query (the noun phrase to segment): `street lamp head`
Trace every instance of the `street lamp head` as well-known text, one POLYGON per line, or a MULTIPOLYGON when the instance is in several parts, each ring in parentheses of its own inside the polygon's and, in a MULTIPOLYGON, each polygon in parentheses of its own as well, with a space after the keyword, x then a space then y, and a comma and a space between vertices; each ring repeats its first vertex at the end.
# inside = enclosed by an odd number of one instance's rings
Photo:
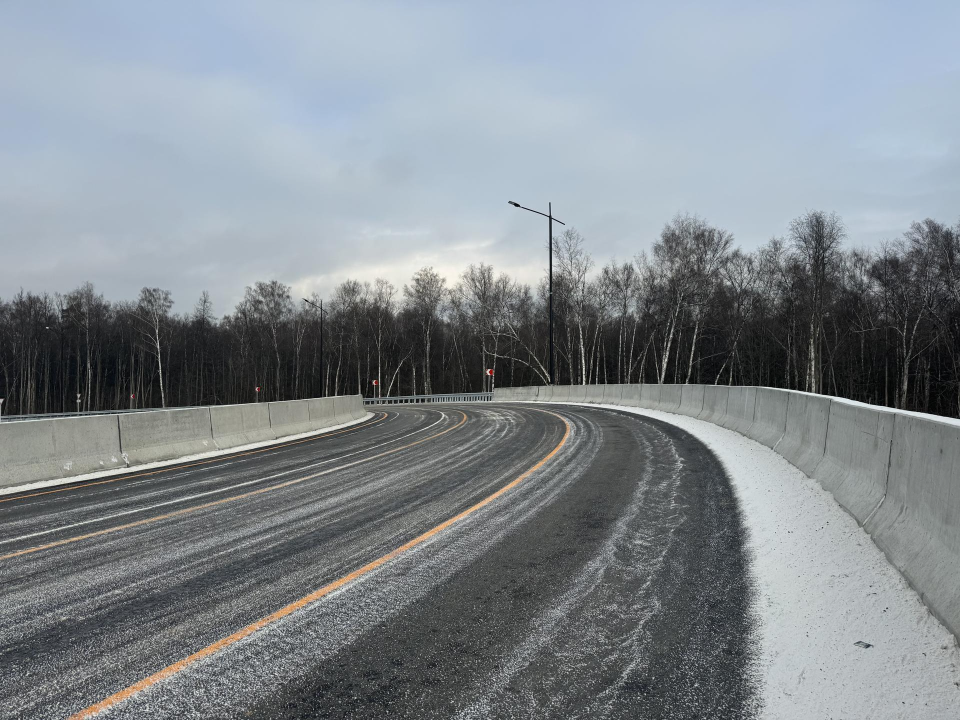
POLYGON ((508 201, 508 205, 509 204, 515 207, 521 207, 518 202, 512 201, 508 201))

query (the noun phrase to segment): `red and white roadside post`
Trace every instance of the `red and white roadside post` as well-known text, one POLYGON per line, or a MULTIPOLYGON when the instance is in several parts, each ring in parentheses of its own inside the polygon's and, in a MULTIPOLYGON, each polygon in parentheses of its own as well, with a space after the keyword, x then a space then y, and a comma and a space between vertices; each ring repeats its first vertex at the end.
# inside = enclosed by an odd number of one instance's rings
POLYGON ((378 399, 381 397, 380 390, 380 383, 378 379, 372 380, 372 385, 375 389, 374 394, 378 399))
POLYGON ((493 392, 494 386, 494 370, 491 368, 485 370, 485 374, 489 379, 487 382, 488 388, 487 392, 493 392))
POLYGON ((257 386, 255 387, 256 399, 257 404, 259 401, 259 395, 261 391, 261 386, 257 386))
POLYGON ((5 398, 0 398, 0 422, 2 422, 2 406, 4 399, 5 398))
POLYGON ((135 405, 136 395, 135 393, 131 393, 130 396, 130 409, 135 409, 135 405))

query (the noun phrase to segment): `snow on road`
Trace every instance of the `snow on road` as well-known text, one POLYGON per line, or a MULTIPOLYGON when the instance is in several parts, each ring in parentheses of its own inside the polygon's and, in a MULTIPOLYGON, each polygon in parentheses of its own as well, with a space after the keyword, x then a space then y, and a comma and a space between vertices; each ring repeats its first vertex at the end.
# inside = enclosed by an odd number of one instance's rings
POLYGON ((955 720, 960 719, 960 650, 954 637, 928 611, 920 599, 853 518, 840 508, 829 493, 771 450, 735 432, 689 417, 659 411, 604 405, 672 423, 696 436, 716 454, 727 470, 741 504, 748 529, 761 638, 758 670, 764 698, 764 717, 776 720, 833 718, 955 720))

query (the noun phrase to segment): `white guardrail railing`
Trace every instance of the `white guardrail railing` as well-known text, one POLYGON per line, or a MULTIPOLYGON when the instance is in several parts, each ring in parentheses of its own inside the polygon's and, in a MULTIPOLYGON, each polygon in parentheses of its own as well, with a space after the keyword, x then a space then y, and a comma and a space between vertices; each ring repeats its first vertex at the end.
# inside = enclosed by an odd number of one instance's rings
POLYGON ((493 398, 493 392, 483 392, 479 393, 464 393, 386 397, 376 398, 364 398, 363 405, 422 404, 427 403, 453 403, 476 402, 491 402, 493 398))

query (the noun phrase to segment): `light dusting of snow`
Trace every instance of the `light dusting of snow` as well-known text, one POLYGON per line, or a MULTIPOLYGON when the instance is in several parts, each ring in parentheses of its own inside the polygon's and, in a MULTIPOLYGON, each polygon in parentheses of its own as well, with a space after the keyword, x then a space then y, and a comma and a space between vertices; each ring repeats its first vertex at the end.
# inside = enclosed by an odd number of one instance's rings
POLYGON ((932 616, 915 593, 852 517, 843 511, 828 492, 768 448, 730 430, 683 415, 619 406, 603 406, 667 421, 693 434, 710 448, 725 467, 741 505, 748 532, 760 625, 760 668, 765 718, 781 720, 820 718, 918 718, 942 720, 960 719, 960 650, 953 635, 932 616), (873 645, 867 649, 855 645, 859 640, 873 645))

